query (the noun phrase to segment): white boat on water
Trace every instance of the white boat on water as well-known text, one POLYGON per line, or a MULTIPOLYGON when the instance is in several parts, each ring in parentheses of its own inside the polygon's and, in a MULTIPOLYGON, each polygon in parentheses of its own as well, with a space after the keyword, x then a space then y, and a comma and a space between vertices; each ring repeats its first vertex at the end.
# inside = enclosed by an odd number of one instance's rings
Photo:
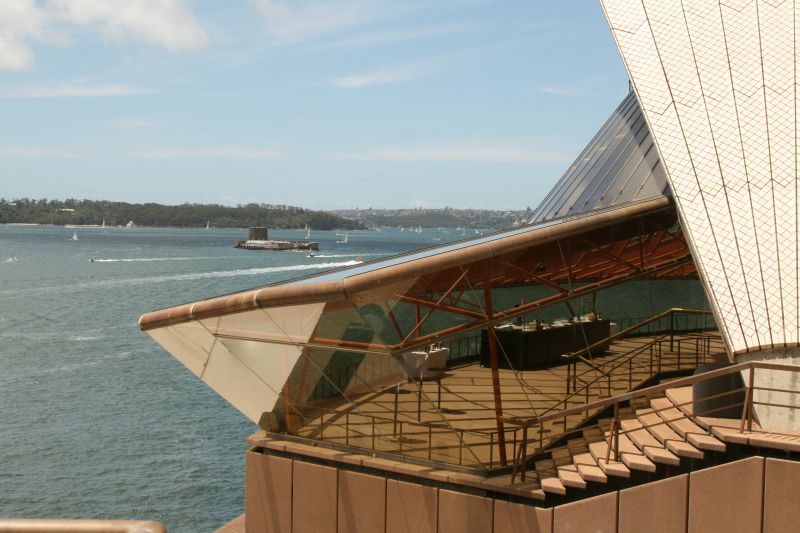
POLYGON ((10 263, 14 262, 17 262, 17 257, 12 255, 5 261, 10 263))
POLYGON ((210 228, 210 221, 207 221, 207 224, 205 228, 207 230, 211 229, 210 228))
POLYGON ((305 239, 308 240, 311 238, 311 230, 308 224, 307 223, 305 227, 306 231, 305 239))
POLYGON ((79 239, 76 232, 74 232, 72 237, 71 238, 72 241, 78 241, 79 239))
POLYGON ((341 240, 337 240, 336 243, 339 244, 344 244, 348 243, 348 234, 346 229, 341 240))

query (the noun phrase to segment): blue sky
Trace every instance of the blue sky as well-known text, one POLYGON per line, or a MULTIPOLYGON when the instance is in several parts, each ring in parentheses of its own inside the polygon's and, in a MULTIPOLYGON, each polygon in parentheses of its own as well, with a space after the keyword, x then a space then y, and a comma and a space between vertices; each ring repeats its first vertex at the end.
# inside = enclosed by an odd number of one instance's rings
POLYGON ((538 203, 627 92, 627 78, 597 0, 424 0, 420 1, 376 0, 1 0, 0 13, 0 197, 83 198, 165 203, 284 203, 318 209, 363 207, 445 207, 524 208, 538 203))

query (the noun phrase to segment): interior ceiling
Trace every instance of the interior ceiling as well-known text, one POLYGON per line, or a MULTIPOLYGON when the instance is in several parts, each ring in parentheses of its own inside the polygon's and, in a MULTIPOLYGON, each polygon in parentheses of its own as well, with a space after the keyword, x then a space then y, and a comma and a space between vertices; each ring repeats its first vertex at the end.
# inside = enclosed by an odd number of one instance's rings
POLYGON ((442 330, 427 332, 423 335, 409 336, 409 331, 400 331, 401 342, 380 346, 361 343, 347 343, 334 339, 325 340, 340 346, 347 344, 356 349, 388 349, 392 351, 402 351, 474 330, 633 279, 695 279, 697 273, 680 227, 676 222, 674 210, 666 210, 631 219, 619 219, 616 223, 578 233, 569 237, 552 241, 435 271, 421 276, 396 292, 388 279, 385 288, 373 288, 350 294, 348 300, 332 301, 326 305, 326 312, 349 307, 355 300, 360 305, 377 304, 389 307, 399 301, 418 306, 425 314, 432 311, 465 317, 470 320, 442 330), (484 298, 464 297, 465 293, 479 294, 487 287, 493 289, 516 286, 543 286, 551 289, 547 296, 502 309, 486 310, 484 298))

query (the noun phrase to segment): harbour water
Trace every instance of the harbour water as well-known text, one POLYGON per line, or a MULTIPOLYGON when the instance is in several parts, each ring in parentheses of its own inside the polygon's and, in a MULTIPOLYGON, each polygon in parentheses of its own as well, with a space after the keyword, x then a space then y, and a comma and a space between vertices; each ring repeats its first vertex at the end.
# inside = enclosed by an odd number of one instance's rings
MULTIPOLYGON (((121 229, 0 226, 0 499, 0 517, 38 517, 158 519, 172 532, 194 533, 211 531, 243 512, 245 437, 258 429, 137 329, 137 318, 144 312, 351 264, 432 244, 432 232, 351 232, 347 244, 337 244, 335 232, 312 232, 321 249, 314 258, 300 252, 264 252, 233 249, 233 244, 246 230, 121 229)), ((275 232, 274 238, 303 238, 305 231, 275 232)), ((461 236, 435 232, 444 241, 461 236)))
MULTIPOLYGON (((0 226, 0 489, 0 517, 35 517, 159 519, 173 532, 193 533, 211 531, 243 512, 245 438, 257 428, 190 373, 137 328, 137 318, 144 312, 259 286, 383 256, 462 238, 461 232, 428 230, 418 233, 394 231, 350 232, 346 245, 334 232, 312 232, 321 249, 313 258, 306 252, 266 252, 233 249, 245 230, 122 229, 0 226)), ((658 310, 659 291, 676 301, 675 286, 635 283, 602 297, 608 313, 632 319, 658 310)), ((696 283, 683 284, 684 306, 705 305, 696 283)), ((270 232, 276 238, 301 239, 304 231, 270 232)))

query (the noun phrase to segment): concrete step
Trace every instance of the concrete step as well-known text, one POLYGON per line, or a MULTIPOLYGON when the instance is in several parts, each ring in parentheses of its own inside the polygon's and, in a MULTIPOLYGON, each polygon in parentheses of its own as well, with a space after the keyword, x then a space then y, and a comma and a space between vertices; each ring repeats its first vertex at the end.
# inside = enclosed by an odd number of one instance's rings
MULTIPOLYGON (((618 437, 617 435, 621 461, 631 470, 637 470, 651 473, 656 471, 656 465, 644 455, 642 450, 636 446, 634 442, 624 433, 618 433, 618 437)), ((606 442, 613 442, 611 432, 610 431, 605 434, 606 442)))
POLYGON ((608 444, 604 441, 600 441, 589 444, 590 453, 600 468, 606 475, 626 478, 630 478, 630 470, 624 463, 615 461, 613 453, 609 454, 609 461, 605 462, 608 450, 608 444))
POLYGON ((545 492, 560 495, 566 495, 566 489, 558 477, 558 471, 553 460, 542 460, 535 463, 535 468, 539 481, 539 485, 545 492))
POLYGON ((660 416, 649 408, 637 410, 637 417, 641 424, 668 450, 677 456, 695 459, 702 460, 704 456, 703 452, 691 444, 684 441, 682 437, 666 424, 660 416))
POLYGON ((677 467, 680 463, 680 459, 674 454, 665 448, 650 432, 643 428, 641 422, 637 419, 630 419, 621 421, 622 428, 633 443, 653 462, 677 467))
POLYGON ((573 455, 573 461, 581 477, 586 481, 602 483, 607 483, 607 477, 605 473, 598 465, 591 453, 587 451, 588 452, 573 455))
POLYGON ((685 416, 684 413, 677 409, 669 398, 661 398, 651 400, 651 405, 665 422, 688 442, 699 449, 723 453, 725 452, 726 448, 725 444, 709 434, 685 416))
POLYGON ((580 489, 585 489, 587 485, 586 481, 581 476, 576 466, 573 464, 559 467, 558 472, 559 478, 564 486, 580 489))

